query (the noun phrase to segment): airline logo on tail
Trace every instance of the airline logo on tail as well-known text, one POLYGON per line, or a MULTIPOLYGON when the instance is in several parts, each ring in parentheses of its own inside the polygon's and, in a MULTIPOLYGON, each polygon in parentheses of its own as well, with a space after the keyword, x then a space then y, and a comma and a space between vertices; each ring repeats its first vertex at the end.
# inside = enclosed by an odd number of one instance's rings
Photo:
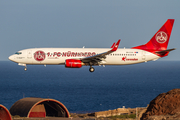
POLYGON ((165 43, 167 41, 168 37, 166 33, 162 31, 161 31, 157 33, 156 36, 156 41, 159 43, 165 43))

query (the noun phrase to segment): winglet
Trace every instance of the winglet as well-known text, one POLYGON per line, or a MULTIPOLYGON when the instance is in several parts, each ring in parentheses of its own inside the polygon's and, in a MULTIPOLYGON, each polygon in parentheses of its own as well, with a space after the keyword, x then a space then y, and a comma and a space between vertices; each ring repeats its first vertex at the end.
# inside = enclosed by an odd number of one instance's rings
POLYGON ((113 48, 115 44, 116 43, 112 43, 114 44, 110 47, 113 48))
POLYGON ((119 45, 120 41, 120 39, 119 39, 116 44, 113 45, 112 47, 113 47, 111 51, 116 51, 119 45))

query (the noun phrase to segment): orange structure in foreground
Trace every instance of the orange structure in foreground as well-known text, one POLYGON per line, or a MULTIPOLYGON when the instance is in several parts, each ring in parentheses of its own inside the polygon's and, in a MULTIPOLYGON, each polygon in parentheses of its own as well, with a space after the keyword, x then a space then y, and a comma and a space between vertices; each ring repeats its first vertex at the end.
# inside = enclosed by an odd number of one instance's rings
POLYGON ((12 116, 19 115, 21 117, 43 117, 43 118, 47 116, 50 117, 69 117, 69 112, 65 106, 60 102, 56 100, 52 99, 38 98, 28 97, 30 98, 25 98, 21 99, 14 103, 12 107, 10 108, 10 112, 12 116))
POLYGON ((12 120, 12 118, 7 108, 4 106, 0 104, 0 120, 12 120))

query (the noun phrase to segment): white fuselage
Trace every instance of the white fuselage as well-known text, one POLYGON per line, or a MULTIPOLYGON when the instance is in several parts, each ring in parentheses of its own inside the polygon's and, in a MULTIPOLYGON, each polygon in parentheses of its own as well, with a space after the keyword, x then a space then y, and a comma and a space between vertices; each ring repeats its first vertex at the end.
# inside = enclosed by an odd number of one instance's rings
MULTIPOLYGON (((79 59, 91 56, 98 54, 100 54, 109 50, 110 49, 102 48, 31 48, 33 49, 28 49, 22 50, 15 54, 10 56, 9 58, 10 60, 23 65, 24 64, 35 64, 52 65, 56 65, 65 64, 65 60, 68 59, 79 59)), ((138 49, 116 49, 118 50, 106 56, 107 57, 100 62, 99 61, 99 65, 124 65, 133 64, 155 60, 159 59, 160 57, 154 54, 153 53, 138 49)))

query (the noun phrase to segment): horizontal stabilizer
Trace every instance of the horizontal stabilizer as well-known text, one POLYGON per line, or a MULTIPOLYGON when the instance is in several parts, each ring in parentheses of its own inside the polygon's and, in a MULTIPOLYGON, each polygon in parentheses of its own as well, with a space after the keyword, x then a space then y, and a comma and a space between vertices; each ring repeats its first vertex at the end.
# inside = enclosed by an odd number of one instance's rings
POLYGON ((163 56, 170 52, 171 51, 175 50, 177 48, 172 48, 174 49, 170 49, 159 51, 154 52, 158 54, 162 56, 163 56))

